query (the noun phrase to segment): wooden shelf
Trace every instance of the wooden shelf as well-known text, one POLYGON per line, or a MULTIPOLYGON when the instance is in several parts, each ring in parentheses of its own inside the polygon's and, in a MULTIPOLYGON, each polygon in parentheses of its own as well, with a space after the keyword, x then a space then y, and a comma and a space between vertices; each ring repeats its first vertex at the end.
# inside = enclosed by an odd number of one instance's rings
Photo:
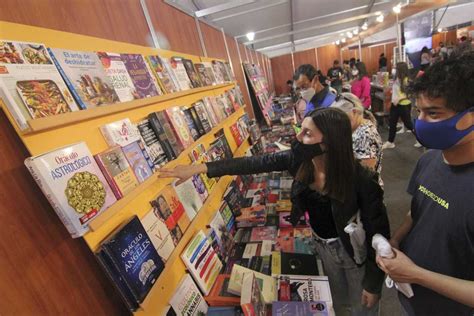
POLYGON ((187 90, 169 94, 126 102, 113 104, 90 109, 71 112, 58 115, 35 119, 28 120, 29 129, 22 134, 29 134, 52 129, 92 119, 135 109, 153 104, 171 100, 203 92, 214 90, 220 88, 230 87, 236 84, 232 81, 231 83, 209 86, 187 90))
MULTIPOLYGON (((90 222, 89 226, 92 231, 96 231, 105 223, 116 214, 119 212, 142 192, 159 180, 156 173, 138 186, 128 194, 116 202, 103 212, 100 215, 90 222)), ((199 144, 203 142, 206 136, 211 137, 220 129, 224 127, 229 123, 235 121, 239 117, 244 114, 244 106, 238 110, 224 120, 218 125, 211 130, 211 131, 194 142, 193 145, 184 150, 177 158, 169 162, 164 166, 167 168, 173 168, 180 164, 188 164, 189 158, 189 153, 199 144)))
MULTIPOLYGON (((228 185, 234 177, 231 176, 222 176, 214 186, 208 198, 199 211, 183 235, 181 239, 166 262, 165 267, 149 293, 142 304, 140 310, 135 313, 135 315, 161 315, 164 308, 173 294, 182 276, 186 273, 184 264, 180 259, 180 255, 198 230, 204 229, 214 215, 222 201, 222 197, 228 185), (181 273, 176 273, 177 266, 182 266, 181 273)), ((239 157, 244 156, 247 150, 250 146, 247 137, 234 153, 234 157, 239 157)))

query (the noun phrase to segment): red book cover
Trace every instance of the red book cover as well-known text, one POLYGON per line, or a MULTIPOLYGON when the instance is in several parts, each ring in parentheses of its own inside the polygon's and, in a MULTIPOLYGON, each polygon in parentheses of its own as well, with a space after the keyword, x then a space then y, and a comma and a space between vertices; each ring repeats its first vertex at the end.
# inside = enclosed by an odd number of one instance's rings
POLYGON ((195 142, 191 134, 180 107, 176 106, 175 107, 169 108, 165 110, 166 115, 168 120, 170 121, 178 141, 183 148, 186 148, 190 146, 195 142))
POLYGON ((236 122, 230 126, 230 130, 233 137, 238 147, 239 146, 242 144, 243 140, 241 135, 240 134, 239 129, 237 125, 238 123, 236 122))

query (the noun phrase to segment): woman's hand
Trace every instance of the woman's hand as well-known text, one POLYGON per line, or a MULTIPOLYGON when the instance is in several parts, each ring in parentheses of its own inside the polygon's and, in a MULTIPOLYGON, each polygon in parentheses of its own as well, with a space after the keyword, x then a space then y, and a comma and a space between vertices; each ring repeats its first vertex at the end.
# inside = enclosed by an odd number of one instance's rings
POLYGON ((159 169, 158 178, 177 178, 179 179, 176 184, 178 185, 184 182, 192 176, 196 174, 203 173, 207 172, 207 166, 204 164, 199 164, 195 165, 179 165, 172 169, 168 168, 163 168, 159 169))
POLYGON ((362 296, 361 301, 363 306, 365 306, 370 309, 371 308, 377 303, 380 298, 381 297, 377 294, 373 294, 364 290, 362 292, 362 296))

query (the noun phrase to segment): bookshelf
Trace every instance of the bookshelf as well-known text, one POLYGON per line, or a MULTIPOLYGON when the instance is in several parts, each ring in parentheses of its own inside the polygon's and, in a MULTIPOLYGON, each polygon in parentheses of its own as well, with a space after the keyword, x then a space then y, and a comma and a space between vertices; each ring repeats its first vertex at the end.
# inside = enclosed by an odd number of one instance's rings
MULTIPOLYGON (((107 106, 29 121, 30 130, 26 132, 20 131, 4 103, 0 100, 0 104, 10 122, 31 155, 37 155, 84 140, 93 155, 109 148, 100 131, 100 126, 128 117, 133 122, 138 122, 152 112, 159 111, 172 107, 191 104, 207 96, 217 96, 234 87, 235 83, 229 83, 200 88, 107 106)), ((7 22, 0 21, 0 38, 21 41, 44 43, 48 47, 88 51, 101 51, 158 55, 165 57, 180 56, 190 59, 194 62, 210 61, 208 58, 107 40, 76 34, 7 22)), ((206 224, 217 209, 231 177, 222 177, 214 187, 204 205, 189 227, 167 263, 165 268, 136 315, 154 315, 162 313, 185 271, 184 265, 179 258, 182 251, 197 230, 206 228, 206 224)), ((83 237, 91 251, 96 250, 102 240, 124 221, 136 213, 141 219, 151 208, 150 202, 172 179, 159 179, 154 175, 112 206, 91 223, 91 230, 83 237)), ((246 111, 242 107, 215 127, 208 133, 197 140, 192 147, 188 148, 176 159, 168 163, 167 167, 191 163, 187 153, 196 145, 203 144, 207 147, 215 139, 214 133, 223 128, 230 147, 235 156, 243 156, 249 146, 247 141, 238 147, 229 129, 246 111)))

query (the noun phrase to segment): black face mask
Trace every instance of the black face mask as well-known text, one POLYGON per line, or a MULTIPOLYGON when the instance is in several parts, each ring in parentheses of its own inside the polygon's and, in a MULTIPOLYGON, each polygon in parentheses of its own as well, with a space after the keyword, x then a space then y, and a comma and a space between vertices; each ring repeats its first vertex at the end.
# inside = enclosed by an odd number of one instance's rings
POLYGON ((294 155, 302 157, 304 161, 308 161, 313 159, 315 157, 324 154, 326 151, 323 150, 321 146, 322 142, 314 144, 304 144, 295 139, 291 144, 291 149, 294 155))

